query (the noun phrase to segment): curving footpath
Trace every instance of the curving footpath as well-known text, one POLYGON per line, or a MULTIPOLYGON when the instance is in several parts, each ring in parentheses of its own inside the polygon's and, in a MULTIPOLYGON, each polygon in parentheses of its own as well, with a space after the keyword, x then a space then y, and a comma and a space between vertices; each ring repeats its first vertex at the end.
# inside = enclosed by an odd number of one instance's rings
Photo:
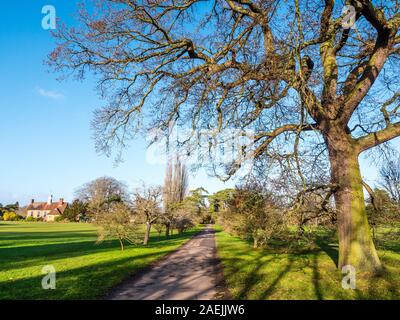
POLYGON ((228 294, 224 284, 221 265, 217 255, 215 241, 215 232, 209 225, 207 228, 190 240, 176 251, 135 276, 113 290, 106 298, 113 300, 203 300, 228 299, 228 294))

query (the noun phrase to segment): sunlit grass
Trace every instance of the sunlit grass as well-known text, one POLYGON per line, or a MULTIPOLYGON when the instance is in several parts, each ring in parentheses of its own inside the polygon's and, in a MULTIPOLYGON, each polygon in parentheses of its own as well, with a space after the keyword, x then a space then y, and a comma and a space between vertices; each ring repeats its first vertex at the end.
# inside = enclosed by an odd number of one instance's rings
POLYGON ((330 241, 320 242, 317 248, 306 248, 302 250, 285 251, 280 248, 270 249, 253 249, 250 243, 230 235, 219 228, 217 234, 218 253, 221 258, 227 283, 233 298, 238 299, 368 299, 400 299, 400 240, 398 236, 395 240, 389 237, 387 241, 383 238, 383 234, 379 231, 379 255, 385 266, 385 270, 382 276, 374 278, 368 281, 359 277, 356 280, 357 290, 344 290, 341 284, 343 275, 336 269, 337 253, 337 246, 330 241))
POLYGON ((122 281, 130 275, 163 256, 175 250, 197 232, 198 228, 180 235, 173 235, 168 241, 164 237, 160 237, 153 231, 151 235, 151 241, 148 246, 127 246, 125 251, 121 252, 117 241, 105 242, 99 245, 95 244, 96 238, 96 228, 90 224, 32 223, 10 223, 0 222, 0 299, 91 299, 100 298, 111 288, 122 281), (41 272, 45 265, 51 265, 55 267, 57 274, 56 290, 43 290, 41 284, 43 276, 41 272))

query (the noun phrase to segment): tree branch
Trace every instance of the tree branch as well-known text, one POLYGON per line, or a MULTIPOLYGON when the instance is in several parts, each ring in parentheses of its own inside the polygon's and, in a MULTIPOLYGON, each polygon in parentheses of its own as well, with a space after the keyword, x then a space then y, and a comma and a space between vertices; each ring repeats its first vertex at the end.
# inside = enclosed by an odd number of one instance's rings
POLYGON ((358 146, 359 151, 362 152, 376 146, 389 141, 399 136, 400 134, 400 122, 399 122, 392 124, 388 125, 385 129, 375 132, 363 137, 356 139, 356 143, 358 146))

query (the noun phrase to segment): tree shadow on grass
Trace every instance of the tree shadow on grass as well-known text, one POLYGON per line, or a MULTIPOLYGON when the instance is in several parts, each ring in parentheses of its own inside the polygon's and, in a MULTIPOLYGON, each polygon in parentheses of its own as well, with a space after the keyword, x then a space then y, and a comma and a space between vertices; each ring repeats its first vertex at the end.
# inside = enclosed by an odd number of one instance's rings
POLYGON ((0 264, 0 271, 4 272, 5 271, 20 268, 28 267, 42 261, 46 258, 51 259, 57 259, 74 258, 80 256, 88 255, 97 252, 101 252, 115 249, 117 243, 96 245, 95 241, 80 241, 82 242, 60 243, 32 246, 14 247, 1 249, 2 258, 0 264))
MULTIPOLYGON (((169 239, 164 239, 164 241, 156 242, 157 236, 153 234, 152 239, 148 246, 139 245, 127 248, 142 250, 149 250, 156 249, 156 252, 141 253, 136 255, 131 252, 129 257, 124 256, 129 251, 121 252, 121 258, 106 262, 101 263, 95 262, 91 265, 63 271, 57 272, 57 290, 42 290, 41 285, 43 275, 14 280, 0 282, 0 299, 93 299, 102 297, 109 289, 120 283, 125 279, 146 267, 150 263, 173 251, 175 246, 182 242, 182 239, 189 238, 198 232, 198 230, 192 230, 179 235, 175 235, 169 239)), ((111 250, 115 253, 115 249, 119 247, 117 240, 112 242, 104 243, 99 246, 95 246, 93 242, 84 242, 72 244, 56 244, 46 245, 46 249, 55 254, 52 258, 57 259, 70 258, 90 254, 96 252, 105 252, 111 250), (60 254, 60 249, 65 251, 60 254)), ((38 259, 26 261, 28 266, 38 266, 38 274, 42 266, 46 263, 42 253, 39 249, 36 254, 30 253, 38 259)), ((11 263, 14 269, 16 261, 9 261, 3 264, 8 267, 11 263)), ((21 248, 8 248, 15 250, 21 250, 21 248)), ((29 252, 35 248, 29 248, 29 252)), ((21 269, 21 264, 17 266, 21 269)))
POLYGON ((320 237, 319 242, 320 246, 313 248, 297 248, 295 245, 294 250, 282 250, 282 246, 262 248, 255 250, 251 248, 251 244, 247 242, 245 247, 241 245, 236 246, 234 242, 225 242, 223 250, 226 252, 230 252, 230 256, 235 258, 225 258, 223 261, 224 269, 227 269, 225 274, 231 275, 235 282, 239 281, 236 286, 239 290, 234 296, 239 299, 247 299, 254 297, 261 300, 268 299, 281 295, 277 291, 283 290, 284 297, 291 299, 284 294, 291 292, 287 290, 300 290, 293 293, 297 297, 301 297, 301 281, 299 284, 299 288, 287 281, 281 282, 289 274, 293 275, 293 272, 301 272, 305 268, 311 268, 311 274, 305 278, 314 292, 313 296, 316 299, 324 299, 324 290, 322 286, 321 266, 319 264, 319 257, 324 250, 332 260, 337 261, 337 250, 334 246, 329 244, 329 238, 320 237), (290 288, 284 288, 285 285, 290 285, 290 288), (240 258, 241 256, 246 257, 247 254, 247 258, 240 258))
POLYGON ((71 232, 67 231, 62 231, 40 232, 18 232, 10 231, 4 232, 0 234, 0 241, 18 241, 22 240, 28 242, 26 241, 44 240, 42 241, 57 239, 64 240, 78 238, 80 239, 85 238, 89 238, 96 239, 96 231, 90 230, 86 230, 82 231, 75 231, 71 232))
POLYGON ((279 267, 283 269, 271 282, 262 271, 266 266, 268 264, 273 263, 282 259, 279 255, 271 254, 270 250, 265 248, 253 249, 250 242, 246 241, 249 245, 241 249, 239 249, 233 245, 223 249, 234 253, 234 257, 244 257, 250 253, 252 257, 251 259, 239 258, 227 258, 223 259, 223 267, 225 275, 234 275, 242 274, 245 276, 241 281, 240 290, 235 294, 235 298, 241 300, 251 298, 252 291, 256 290, 257 285, 267 280, 270 283, 265 291, 255 298, 258 299, 267 299, 272 293, 282 279, 291 269, 293 262, 291 256, 288 257, 289 261, 283 268, 280 264, 279 267), (248 270, 249 266, 252 270, 248 270))
POLYGON ((318 262, 318 256, 317 254, 313 254, 313 267, 312 265, 313 275, 312 280, 313 282, 314 290, 316 297, 318 300, 322 300, 323 299, 323 295, 322 290, 320 283, 320 274, 318 262))
MULTIPOLYGON (((18 268, 22 268, 39 263, 46 258, 56 260, 68 258, 72 258, 119 249, 120 245, 117 240, 104 241, 103 243, 98 243, 94 240, 87 240, 89 241, 69 242, 57 243, 15 247, 3 248, 1 250, 0 270, 1 272, 18 268)), ((168 246, 173 246, 178 244, 184 239, 192 237, 197 231, 189 231, 183 234, 173 236, 168 239, 162 239, 158 241, 156 235, 151 236, 149 244, 146 246, 140 244, 138 245, 128 245, 126 249, 132 248, 137 249, 159 249, 168 246)))
POLYGON ((260 299, 265 300, 272 294, 284 276, 291 270, 293 262, 293 261, 289 256, 289 261, 286 265, 279 273, 268 287, 263 293, 260 297, 260 299))
POLYGON ((321 250, 325 252, 331 259, 335 264, 337 269, 338 267, 338 262, 339 258, 338 245, 334 243, 332 243, 332 235, 316 235, 315 242, 321 250))
MULTIPOLYGON (((101 297, 107 290, 121 282, 125 278, 144 267, 152 260, 166 253, 168 250, 164 251, 127 257, 103 263, 97 263, 87 266, 59 272, 56 273, 57 287, 55 290, 44 290, 41 285, 44 275, 37 276, 21 279, 0 282, 0 299, 4 300, 17 299, 94 299, 101 297)), ((38 274, 41 270, 39 265, 38 274)))

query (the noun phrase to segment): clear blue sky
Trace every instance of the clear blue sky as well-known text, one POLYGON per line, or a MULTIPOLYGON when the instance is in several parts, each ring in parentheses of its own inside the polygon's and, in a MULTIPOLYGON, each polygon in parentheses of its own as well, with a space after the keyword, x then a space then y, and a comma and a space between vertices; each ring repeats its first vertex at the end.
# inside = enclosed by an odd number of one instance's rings
MULTIPOLYGON (((146 160, 146 148, 144 140, 136 140, 124 154, 125 162, 114 168, 113 159, 96 154, 91 136, 90 123, 93 110, 103 104, 98 98, 94 89, 95 84, 92 78, 81 83, 70 80, 60 83, 55 80, 56 75, 48 73, 43 63, 44 58, 53 48, 53 40, 49 31, 43 30, 41 26, 42 15, 41 10, 44 5, 53 4, 56 8, 58 17, 63 21, 69 21, 76 8, 76 1, 68 0, 23 0, 21 1, 2 1, 0 13, 0 109, 1 113, 0 136, 0 203, 4 204, 18 201, 25 205, 30 199, 45 200, 49 194, 71 200, 75 189, 84 183, 100 176, 108 175, 124 181, 132 188, 144 180, 148 183, 162 183, 164 172, 163 165, 151 165, 146 160)), ((203 186, 211 192, 233 185, 223 183, 200 172, 190 179, 191 188, 203 186)), ((363 173, 370 181, 375 178, 375 169, 362 160, 363 173)))
MULTIPOLYGON (((0 59, 1 63, 0 86, 0 108, 1 112, 0 137, 0 203, 4 204, 18 201, 24 205, 32 198, 45 201, 50 193, 56 198, 63 197, 71 201, 75 189, 84 183, 100 176, 108 175, 124 181, 132 188, 139 185, 142 180, 152 184, 161 184, 164 176, 164 165, 151 165, 146 159, 146 144, 144 140, 135 141, 124 155, 125 162, 115 168, 113 159, 96 154, 90 126, 93 110, 104 104, 98 98, 94 89, 95 84, 92 78, 82 83, 71 80, 61 83, 55 80, 56 75, 49 73, 43 63, 44 58, 53 48, 53 40, 49 31, 43 30, 41 26, 42 15, 41 10, 44 5, 53 4, 57 10, 57 16, 63 21, 69 20, 76 9, 76 1, 56 0, 24 0, 20 1, 2 1, 0 15, 0 59)), ((227 186, 215 179, 209 178, 203 171, 190 178, 190 188, 203 186, 211 192, 227 186)))

